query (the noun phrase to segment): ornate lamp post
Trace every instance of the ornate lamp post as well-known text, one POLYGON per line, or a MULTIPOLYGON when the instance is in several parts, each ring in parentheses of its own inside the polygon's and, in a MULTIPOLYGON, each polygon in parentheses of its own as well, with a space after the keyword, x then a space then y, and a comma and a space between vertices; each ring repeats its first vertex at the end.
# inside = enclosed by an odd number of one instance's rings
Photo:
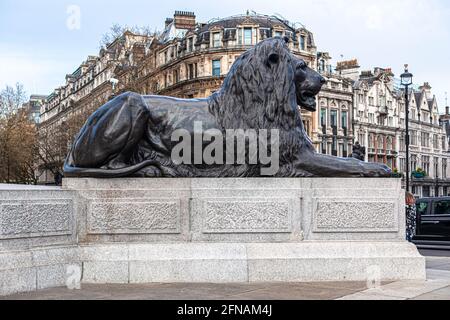
POLYGON ((409 87, 412 83, 413 76, 408 70, 408 64, 405 64, 405 72, 401 76, 401 85, 405 87, 405 99, 406 117, 405 121, 406 127, 406 135, 405 139, 406 145, 406 191, 409 192, 410 190, 410 169, 409 154, 410 146, 409 123, 409 87))

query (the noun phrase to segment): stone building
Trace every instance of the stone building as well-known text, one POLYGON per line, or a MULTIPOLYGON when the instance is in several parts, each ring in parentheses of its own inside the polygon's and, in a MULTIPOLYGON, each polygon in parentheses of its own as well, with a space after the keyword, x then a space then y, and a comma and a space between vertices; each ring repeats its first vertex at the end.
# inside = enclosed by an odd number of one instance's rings
POLYGON ((29 119, 35 123, 35 124, 39 124, 41 119, 40 115, 41 109, 41 107, 45 104, 46 100, 47 97, 43 95, 31 95, 28 102, 24 103, 21 108, 25 108, 27 110, 29 117, 29 119))
POLYGON ((415 171, 420 167, 425 173, 425 177, 413 176, 412 185, 412 192, 421 197, 448 195, 450 191, 450 174, 448 166, 450 162, 450 157, 448 151, 448 143, 444 126, 439 120, 439 115, 436 97, 431 92, 431 87, 429 83, 425 83, 412 93, 410 97, 410 135, 411 143, 410 154, 411 170, 415 171))
MULTIPOLYGON (((137 35, 127 32, 101 52, 99 56, 91 56, 74 72, 66 77, 66 85, 56 89, 47 99, 47 103, 42 108, 41 120, 43 128, 48 127, 71 114, 80 112, 92 105, 98 107, 99 100, 107 99, 111 94, 131 90, 144 94, 166 95, 184 98, 199 98, 206 97, 217 90, 237 57, 260 41, 275 36, 285 36, 291 39, 289 46, 296 55, 304 59, 312 68, 316 68, 316 48, 312 33, 303 27, 299 27, 278 17, 255 14, 248 14, 213 20, 207 23, 197 23, 194 13, 177 11, 173 18, 166 19, 164 32, 158 37, 149 37, 137 35)), ((306 113, 305 121, 311 129, 313 125, 311 113, 306 113)))
POLYGON ((319 52, 317 56, 318 70, 328 81, 323 87, 318 97, 318 109, 314 116, 315 123, 317 123, 317 131, 312 131, 311 137, 319 153, 342 157, 346 157, 351 156, 354 136, 353 135, 352 118, 353 100, 352 83, 350 78, 342 76, 338 72, 340 64, 334 70, 331 64, 331 58, 327 52, 319 52))
MULTIPOLYGON (((353 87, 354 95, 354 107, 353 111, 355 140, 366 147, 366 161, 383 163, 402 174, 406 173, 406 118, 404 92, 396 84, 396 80, 390 69, 375 68, 374 71, 363 71, 353 87)), ((444 127, 439 121, 439 113, 436 99, 431 93, 431 87, 427 83, 412 92, 409 99, 410 103, 409 117, 410 129, 410 170, 412 174, 411 181, 412 192, 419 197, 448 195, 450 186, 448 144, 444 127), (419 175, 417 171, 425 171, 419 175)))

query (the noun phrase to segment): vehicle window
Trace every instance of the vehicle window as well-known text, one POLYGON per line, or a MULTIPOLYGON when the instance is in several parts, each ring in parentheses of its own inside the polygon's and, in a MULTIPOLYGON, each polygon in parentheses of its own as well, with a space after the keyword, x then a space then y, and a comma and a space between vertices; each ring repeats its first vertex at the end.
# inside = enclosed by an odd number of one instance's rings
POLYGON ((427 215, 428 213, 428 203, 426 202, 420 202, 422 203, 417 203, 417 213, 421 215, 427 215))
POLYGON ((450 215, 450 201, 438 201, 434 203, 434 210, 433 214, 436 215, 450 215))

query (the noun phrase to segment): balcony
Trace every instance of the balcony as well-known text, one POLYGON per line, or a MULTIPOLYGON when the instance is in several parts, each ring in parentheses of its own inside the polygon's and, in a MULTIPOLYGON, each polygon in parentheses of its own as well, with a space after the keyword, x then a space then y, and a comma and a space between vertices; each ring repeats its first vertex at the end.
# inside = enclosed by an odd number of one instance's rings
POLYGON ((380 116, 384 116, 388 115, 388 110, 387 106, 378 106, 378 111, 380 116))

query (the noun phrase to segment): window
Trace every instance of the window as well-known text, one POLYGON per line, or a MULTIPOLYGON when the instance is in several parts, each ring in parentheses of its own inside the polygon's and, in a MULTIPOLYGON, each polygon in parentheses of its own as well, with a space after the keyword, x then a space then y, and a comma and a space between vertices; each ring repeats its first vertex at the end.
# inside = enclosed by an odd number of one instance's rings
POLYGON ((412 155, 411 158, 410 163, 410 167, 412 171, 415 171, 417 168, 417 155, 412 155))
POLYGON ((400 137, 400 151, 403 152, 405 151, 406 147, 405 141, 405 137, 406 136, 402 135, 400 137))
POLYGON ((428 215, 428 210, 429 204, 426 202, 419 202, 421 203, 417 203, 417 212, 419 216, 428 215))
POLYGON ((337 143, 337 137, 334 136, 332 140, 332 155, 334 156, 338 156, 337 143))
POLYGON ((358 137, 358 138, 360 145, 363 145, 364 147, 365 143, 365 135, 364 133, 360 133, 358 137))
POLYGON ((221 47, 222 43, 221 42, 221 36, 220 32, 214 32, 213 35, 213 47, 218 48, 216 47, 221 47))
POLYGON ((331 126, 333 127, 337 127, 337 110, 331 110, 330 116, 331 120, 331 126))
POLYGON ((212 75, 215 76, 220 76, 221 74, 221 60, 213 60, 212 63, 212 75))
POLYGON ((422 156, 422 165, 423 169, 428 176, 430 172, 430 157, 428 156, 422 156))
POLYGON ((179 74, 178 70, 174 70, 173 73, 173 83, 175 84, 179 82, 179 74))
POLYGON ((321 125, 322 127, 326 127, 327 123, 326 124, 327 120, 326 122, 327 114, 327 109, 322 108, 321 111, 321 125))
POLYGON ((386 149, 389 151, 393 151, 393 138, 391 137, 387 137, 386 142, 386 149))
POLYGON ((274 36, 277 37, 282 37, 283 33, 282 31, 275 31, 274 36))
POLYGON ((422 196, 426 198, 430 197, 431 193, 431 189, 430 186, 423 186, 422 189, 422 196))
POLYGON ((320 60, 319 71, 321 72, 325 72, 325 60, 321 59, 323 60, 320 60))
POLYGON ((347 129, 348 125, 348 118, 347 111, 342 111, 341 116, 342 123, 342 127, 343 129, 347 129))
POLYGON ((435 149, 439 149, 439 139, 438 135, 433 135, 433 148, 435 149))
POLYGON ((429 147, 430 145, 430 134, 428 133, 422 132, 421 137, 421 146, 424 147, 429 147))
MULTIPOLYGON (((445 179, 447 178, 447 159, 442 159, 442 178, 445 179)), ((447 195, 446 191, 445 194, 446 195, 447 195)))
POLYGON ((369 106, 374 106, 374 98, 373 97, 369 97, 369 106))
POLYGON ((434 176, 435 178, 439 178, 439 158, 434 157, 436 158, 433 159, 434 169, 434 176))
POLYGON ((306 49, 306 37, 303 35, 301 35, 300 38, 300 50, 301 50, 305 51, 306 49))
POLYGON ((434 202, 434 206, 433 215, 450 215, 450 201, 436 201, 438 202, 434 202))
POLYGON ((188 39, 188 51, 190 52, 194 51, 194 38, 192 37, 188 39))
POLYGON ((410 138, 411 142, 410 140, 411 145, 416 146, 417 146, 418 139, 417 138, 417 132, 415 131, 411 131, 410 134, 410 138))
POLYGON ((388 120, 388 125, 391 127, 395 126, 394 125, 394 121, 393 117, 389 117, 388 120))
POLYGON ((360 121, 362 121, 364 117, 364 111, 358 111, 358 115, 360 119, 360 121))
POLYGON ((369 119, 369 123, 372 123, 373 125, 374 121, 374 114, 373 113, 369 113, 368 117, 369 119))
POLYGON ((197 77, 197 63, 193 63, 195 64, 190 64, 187 66, 188 76, 189 79, 193 79, 197 77))
POLYGON ((359 94, 358 97, 359 103, 362 104, 364 103, 364 95, 363 94, 359 94))
POLYGON ((244 28, 244 45, 252 45, 252 39, 253 35, 252 32, 252 28, 244 28))

